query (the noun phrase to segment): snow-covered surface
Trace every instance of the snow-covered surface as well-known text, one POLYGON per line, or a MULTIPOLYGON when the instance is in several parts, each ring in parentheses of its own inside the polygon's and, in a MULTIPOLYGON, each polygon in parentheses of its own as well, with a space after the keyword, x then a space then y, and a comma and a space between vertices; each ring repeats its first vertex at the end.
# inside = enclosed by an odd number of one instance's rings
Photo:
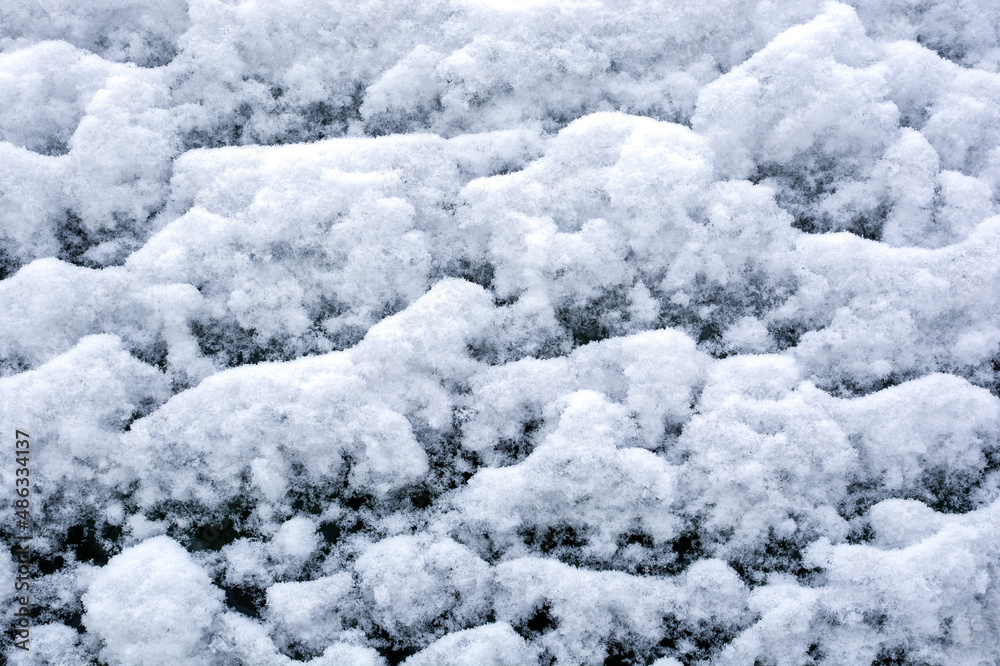
MULTIPOLYGON (((0 6, 0 430, 10 445, 15 428, 30 433, 36 610, 28 653, 0 638, 10 664, 452 664, 997 665, 1000 654, 1000 6, 993 0, 561 1, 220 0, 13 0, 0 6)), ((13 594, 14 456, 2 457, 0 587, 13 594)))

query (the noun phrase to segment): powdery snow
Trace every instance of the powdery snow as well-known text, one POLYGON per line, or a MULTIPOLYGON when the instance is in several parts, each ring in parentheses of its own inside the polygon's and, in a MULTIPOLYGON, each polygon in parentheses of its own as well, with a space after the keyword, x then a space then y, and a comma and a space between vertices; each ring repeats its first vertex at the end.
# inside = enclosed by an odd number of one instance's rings
MULTIPOLYGON (((990 0, 620 2, 342 1, 14 1, 0 8, 0 428, 31 433, 31 650, 18 649, 5 629, 0 646, 10 664, 617 665, 998 664, 1000 653, 1000 9, 990 0)), ((15 594, 15 457, 3 457, 0 589, 15 594)), ((0 619, 10 629, 17 605, 5 604, 0 619)))

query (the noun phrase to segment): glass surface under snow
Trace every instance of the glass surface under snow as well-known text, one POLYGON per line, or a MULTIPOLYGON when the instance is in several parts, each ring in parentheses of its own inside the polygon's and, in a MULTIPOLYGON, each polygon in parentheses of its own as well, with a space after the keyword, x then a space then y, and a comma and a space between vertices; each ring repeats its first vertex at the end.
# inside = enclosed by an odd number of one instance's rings
POLYGON ((0 538, 0 647, 12 665, 623 665, 994 665, 1000 659, 1000 5, 993 0, 762 0, 550 2, 272 0, 7 0, 0 9, 0 432, 3 438, 0 538), (15 428, 30 433, 34 569, 30 651, 14 647, 15 428))

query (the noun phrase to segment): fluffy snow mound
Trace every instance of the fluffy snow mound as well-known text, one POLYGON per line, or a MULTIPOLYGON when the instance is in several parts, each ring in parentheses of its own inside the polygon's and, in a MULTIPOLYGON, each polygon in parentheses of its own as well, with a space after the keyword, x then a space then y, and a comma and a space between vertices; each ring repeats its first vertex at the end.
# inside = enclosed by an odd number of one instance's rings
POLYGON ((993 0, 524 1, 254 0, 10 0, 0 14, 0 430, 30 434, 29 460, 2 457, 0 588, 13 599, 23 530, 31 533, 30 650, 12 642, 15 603, 0 608, 2 662, 14 664, 425 665, 996 665, 1000 659, 1000 6, 993 0), (18 514, 24 466, 30 467, 30 519, 18 514))

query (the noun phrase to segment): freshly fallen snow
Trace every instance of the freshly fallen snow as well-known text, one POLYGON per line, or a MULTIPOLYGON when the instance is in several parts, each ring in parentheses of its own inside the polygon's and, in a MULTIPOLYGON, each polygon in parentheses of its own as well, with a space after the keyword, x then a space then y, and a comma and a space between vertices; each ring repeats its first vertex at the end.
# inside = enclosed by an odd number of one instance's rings
POLYGON ((113 558, 92 580, 82 601, 86 610, 84 625, 103 640, 101 658, 110 664, 142 664, 211 663, 205 650, 209 629, 223 606, 220 602, 221 592, 213 586, 207 574, 176 541, 160 536, 129 548, 113 558))
MULTIPOLYGON (((1000 659, 1000 8, 989 0, 621 2, 442 0, 412 2, 14 0, 0 8, 0 419, 4 436, 29 432, 33 566, 30 651, 12 644, 13 601, 1 608, 3 657, 12 664, 428 665, 451 664, 995 665, 1000 659)), ((15 597, 15 457, 3 456, 0 588, 15 597)))

